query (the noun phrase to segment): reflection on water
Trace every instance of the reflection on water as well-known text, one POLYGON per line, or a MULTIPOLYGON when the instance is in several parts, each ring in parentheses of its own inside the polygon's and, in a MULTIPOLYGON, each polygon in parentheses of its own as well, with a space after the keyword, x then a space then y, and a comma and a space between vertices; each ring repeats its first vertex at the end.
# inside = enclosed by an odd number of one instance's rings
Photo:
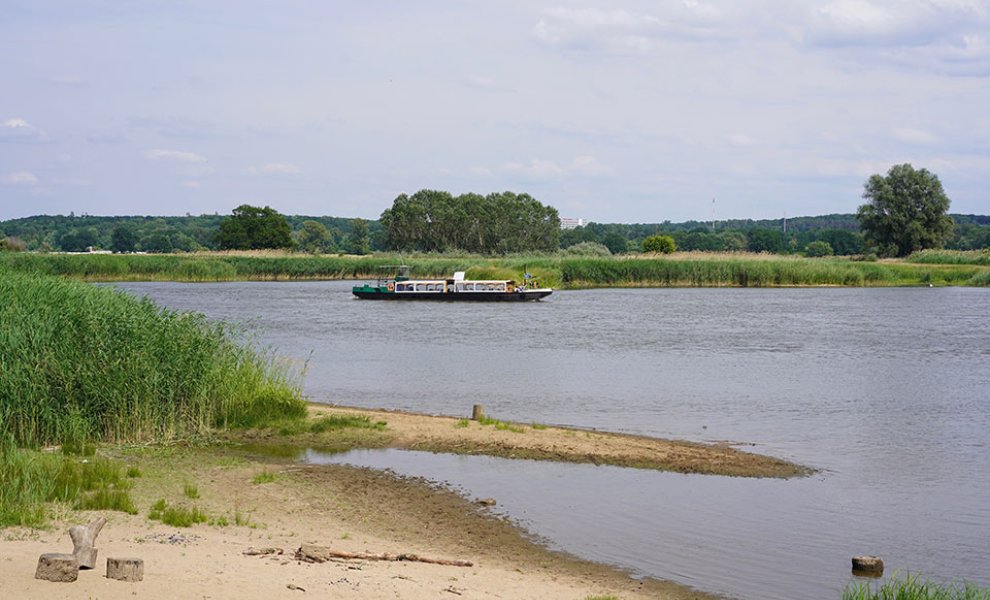
POLYGON ((579 554, 743 598, 833 598, 849 578, 849 558, 858 554, 880 554, 889 572, 897 569, 989 584, 990 472, 990 289, 669 289, 560 292, 540 303, 500 306, 353 301, 348 282, 295 283, 121 284, 164 305, 247 323, 260 341, 307 366, 305 389, 314 400, 467 416, 473 403, 482 403, 490 415, 509 420, 565 424, 703 441, 729 440, 756 444, 754 449, 823 469, 817 477, 783 482, 680 475, 576 465, 546 465, 472 457, 425 457, 385 452, 383 461, 431 478, 461 481, 478 496, 489 495, 540 534, 579 554), (503 478, 498 489, 488 491, 480 485, 503 478), (562 522, 571 512, 585 517, 562 522))

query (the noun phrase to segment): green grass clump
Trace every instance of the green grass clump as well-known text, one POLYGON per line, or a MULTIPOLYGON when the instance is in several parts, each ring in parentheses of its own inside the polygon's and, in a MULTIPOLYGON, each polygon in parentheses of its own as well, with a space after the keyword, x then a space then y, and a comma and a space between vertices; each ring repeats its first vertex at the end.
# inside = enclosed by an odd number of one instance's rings
POLYGON ((544 430, 548 429, 548 426, 543 424, 537 423, 536 424, 535 422, 531 424, 532 429, 537 430, 544 430))
POLYGON ((455 428, 465 428, 469 427, 470 423, 469 419, 464 418, 459 420, 454 424, 455 428))
POLYGON ((271 483, 277 480, 277 476, 275 473, 268 471, 262 471, 254 476, 251 481, 255 484, 260 484, 271 483))
POLYGON ((486 426, 494 426, 495 430, 502 431, 510 431, 514 433, 523 433, 525 432, 524 428, 487 416, 482 415, 478 420, 479 424, 486 426))
POLYGON ((383 430, 387 427, 385 421, 372 421, 368 416, 360 415, 343 415, 333 414, 331 415, 326 415, 314 420, 310 424, 309 429, 311 433, 322 433, 342 429, 350 428, 383 430))
POLYGON ((105 458, 85 458, 18 448, 9 434, 0 436, 0 509, 0 527, 13 525, 40 526, 46 522, 45 503, 59 501, 81 510, 116 510, 135 514, 136 510, 129 493, 130 483, 122 475, 122 466, 105 458))
POLYGON ((843 592, 842 600, 990 600, 990 589, 982 588, 970 583, 954 584, 938 584, 910 574, 903 578, 896 575, 879 585, 872 585, 867 582, 851 583, 843 592))
POLYGON ((190 508, 182 505, 171 505, 164 499, 159 499, 151 508, 148 515, 148 519, 160 521, 164 524, 177 527, 189 527, 198 523, 205 523, 209 521, 208 516, 197 507, 190 508))
POLYGON ((90 440, 111 441, 166 438, 201 433, 212 428, 248 427, 280 418, 304 416, 306 410, 298 388, 272 358, 233 342, 234 334, 227 325, 208 322, 203 315, 171 311, 115 290, 49 277, 2 271, 0 275, 0 356, 4 376, 0 378, 0 422, 19 445, 83 445, 90 440))
POLYGON ((187 498, 194 499, 198 499, 200 496, 198 488, 195 484, 186 483, 184 486, 183 493, 187 498))

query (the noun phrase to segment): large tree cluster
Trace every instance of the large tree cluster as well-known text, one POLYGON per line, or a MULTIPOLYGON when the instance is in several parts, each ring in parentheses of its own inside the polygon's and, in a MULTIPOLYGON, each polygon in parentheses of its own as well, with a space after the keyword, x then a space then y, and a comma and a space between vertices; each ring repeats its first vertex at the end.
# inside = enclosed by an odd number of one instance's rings
POLYGON ((441 252, 455 250, 486 254, 538 251, 554 252, 559 248, 560 221, 557 209, 542 204, 527 194, 516 194, 512 192, 492 193, 485 196, 473 193, 454 196, 447 191, 421 190, 411 195, 402 194, 394 200, 392 207, 382 212, 381 221, 389 249, 404 251, 441 252))
POLYGON ((950 202, 938 177, 925 169, 915 170, 910 163, 892 166, 886 176, 872 175, 865 184, 863 196, 867 203, 859 207, 857 216, 868 244, 874 245, 881 256, 906 256, 915 251, 927 248, 940 248, 951 237, 953 230, 953 221, 947 214, 950 202))
POLYGON ((220 249, 231 249, 238 250, 276 248, 291 248, 293 244, 290 227, 284 216, 268 206, 260 208, 244 204, 234 209, 231 215, 221 222, 215 239, 220 249))

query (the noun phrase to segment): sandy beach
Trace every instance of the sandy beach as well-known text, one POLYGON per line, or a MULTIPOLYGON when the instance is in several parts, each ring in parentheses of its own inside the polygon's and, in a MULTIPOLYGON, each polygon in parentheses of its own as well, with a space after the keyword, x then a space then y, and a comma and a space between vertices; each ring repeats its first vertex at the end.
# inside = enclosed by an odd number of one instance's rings
MULTIPOLYGON (((317 597, 377 599, 392 598, 556 598, 582 600, 601 596, 631 600, 643 598, 702 599, 710 596, 667 582, 634 579, 621 570, 553 552, 534 542, 527 534, 476 501, 428 482, 357 467, 300 465, 283 458, 248 454, 235 445, 155 448, 115 448, 107 452, 142 471, 132 490, 140 514, 65 512, 47 530, 8 529, 0 532, 0 597, 23 599, 76 598, 231 598, 254 599, 317 597), (97 541, 100 554, 96 569, 81 571, 75 583, 55 583, 33 579, 39 554, 72 551, 66 528, 103 514, 110 519, 97 541), (432 559, 470 561, 470 567, 404 561, 342 560, 314 563, 297 560, 293 554, 308 543, 347 553, 412 554, 432 559), (147 519, 148 507, 161 498, 175 505, 196 506, 210 516, 210 522, 180 529, 147 519), (145 580, 133 584, 105 578, 106 557, 138 557, 145 561, 145 580), (195 487, 196 499, 183 491, 195 487)), ((776 460, 717 446, 709 446, 552 428, 516 432, 473 423, 465 426, 455 418, 314 406, 312 414, 362 414, 388 422, 384 440, 391 446, 426 448, 461 444, 460 450, 510 455, 527 451, 568 455, 580 461, 669 460, 677 454, 689 465, 710 459, 740 469, 748 460, 764 468, 776 460)))

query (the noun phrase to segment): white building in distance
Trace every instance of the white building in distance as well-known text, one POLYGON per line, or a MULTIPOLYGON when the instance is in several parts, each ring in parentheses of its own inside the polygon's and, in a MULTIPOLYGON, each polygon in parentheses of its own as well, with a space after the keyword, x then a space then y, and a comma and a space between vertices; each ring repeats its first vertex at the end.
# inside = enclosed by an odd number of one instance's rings
POLYGON ((560 228, 563 230, 574 229, 583 226, 587 224, 585 220, 581 218, 561 217, 560 220, 560 228))

